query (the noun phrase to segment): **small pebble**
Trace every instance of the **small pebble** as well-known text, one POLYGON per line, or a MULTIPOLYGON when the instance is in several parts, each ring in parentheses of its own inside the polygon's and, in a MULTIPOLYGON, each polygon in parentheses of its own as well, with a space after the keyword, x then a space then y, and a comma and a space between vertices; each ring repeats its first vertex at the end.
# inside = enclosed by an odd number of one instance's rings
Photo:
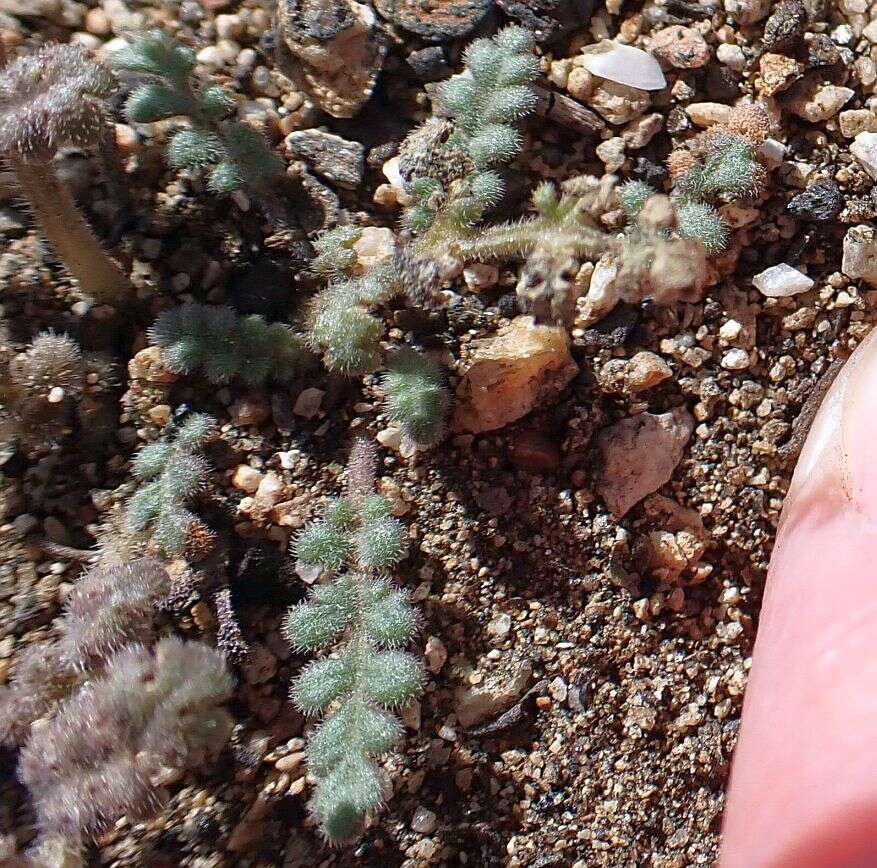
POLYGON ((426 659, 427 667, 434 675, 440 672, 446 661, 448 656, 448 652, 442 640, 435 636, 429 636, 425 648, 424 655, 426 659))
POLYGON ((785 263, 781 263, 765 270, 754 276, 752 281, 754 286, 764 295, 768 297, 786 297, 805 292, 812 288, 814 284, 813 280, 795 268, 785 263))
POLYGON ((722 358, 720 363, 722 367, 728 370, 746 370, 749 366, 749 354, 746 350, 739 348, 732 348, 727 351, 722 358))
POLYGON ((877 132, 869 132, 865 131, 858 134, 849 148, 850 152, 863 167, 871 177, 877 180, 877 132))
POLYGON ((671 66, 681 69, 694 69, 704 67, 710 59, 710 49, 700 32, 694 28, 686 27, 679 25, 673 25, 660 31, 651 38, 650 49, 652 54, 659 60, 671 66))
POLYGON ((437 814, 421 805, 419 805, 415 810, 411 823, 412 830, 424 835, 430 835, 435 831, 437 824, 437 814))
POLYGON ((263 477, 261 472, 247 465, 241 465, 238 466, 232 478, 232 483, 234 487, 249 494, 254 494, 258 489, 263 477))

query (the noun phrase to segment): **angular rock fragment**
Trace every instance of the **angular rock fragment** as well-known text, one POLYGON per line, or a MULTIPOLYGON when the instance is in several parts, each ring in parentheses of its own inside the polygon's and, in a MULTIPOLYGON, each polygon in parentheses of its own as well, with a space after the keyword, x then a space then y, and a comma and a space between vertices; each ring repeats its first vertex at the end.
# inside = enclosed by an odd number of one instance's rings
POLYGON ((595 439, 604 464, 597 489, 612 514, 620 518, 645 496, 655 491, 670 480, 695 427, 694 419, 686 408, 676 408, 670 412, 661 414, 644 413, 624 419, 600 431, 595 439))
POLYGON ((355 190, 362 181, 365 165, 364 147, 361 143, 348 141, 336 135, 316 129, 291 132, 285 140, 286 146, 292 153, 308 162, 318 174, 340 186, 355 190))
POLYGON ((877 179, 877 133, 865 131, 858 134, 849 148, 850 152, 863 167, 872 178, 877 179))
POLYGON ((497 0, 497 4, 504 14, 522 26, 534 32, 537 42, 542 45, 547 45, 560 39, 573 30, 587 25, 595 8, 595 0, 497 0))
POLYGON ((402 28, 431 40, 445 41, 469 35, 485 17, 492 7, 491 0, 419 0, 375 0, 375 7, 381 16, 402 28))
POLYGON ((798 219, 820 222, 826 222, 835 219, 844 207, 844 198, 837 184, 830 180, 812 184, 801 193, 792 198, 787 205, 787 210, 798 219))
POLYGON ((843 243, 843 253, 841 269, 844 274, 853 279, 861 279, 871 286, 877 287, 877 232, 873 226, 865 224, 851 227, 845 235, 843 243))
POLYGON ((578 371, 578 367, 570 355, 566 331, 560 327, 535 324, 531 316, 519 316, 504 333, 473 343, 473 352, 457 392, 458 401, 454 418, 454 430, 477 433, 500 428, 524 416, 538 406, 556 399, 578 371))
POLYGON ((371 96, 386 53, 386 42, 377 27, 376 17, 369 6, 350 0, 277 0, 277 61, 279 68, 312 97, 319 107, 335 118, 353 117, 371 96))
POLYGON ((482 683, 475 686, 458 688, 456 692, 454 710, 461 725, 468 728, 500 713, 510 707, 522 694, 530 682, 532 675, 532 665, 524 661, 512 679, 506 674, 490 676, 482 683))
POLYGON ((806 275, 786 263, 780 263, 765 270, 754 276, 752 281, 754 286, 766 297, 785 297, 799 294, 807 291, 813 287, 814 281, 806 275))

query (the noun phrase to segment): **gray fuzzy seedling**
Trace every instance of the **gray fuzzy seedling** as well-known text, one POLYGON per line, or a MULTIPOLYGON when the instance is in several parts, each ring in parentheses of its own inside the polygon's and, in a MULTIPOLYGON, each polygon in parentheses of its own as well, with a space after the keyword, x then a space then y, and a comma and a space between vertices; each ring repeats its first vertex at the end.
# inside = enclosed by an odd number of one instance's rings
POLYGON ((160 782, 176 769, 198 768, 220 751, 230 735, 234 721, 220 705, 231 697, 233 682, 220 653, 202 643, 166 638, 151 647, 139 644, 126 645, 108 660, 104 674, 79 688, 46 724, 34 727, 20 755, 19 774, 33 800, 39 834, 33 853, 36 864, 67 865, 81 864, 81 846, 86 836, 96 837, 112 825, 123 814, 145 818, 156 812, 166 797, 160 782), (48 861, 58 853, 69 854, 70 861, 48 861))
POLYGON ((181 555, 195 539, 201 546, 204 537, 213 536, 202 521, 187 508, 186 503, 203 488, 209 469, 207 461, 198 453, 210 436, 215 425, 215 419, 205 414, 194 413, 184 418, 169 438, 144 446, 132 460, 133 475, 143 484, 130 500, 127 507, 127 524, 132 531, 140 532, 150 528, 153 542, 165 555, 181 555))
POLYGON ((79 579, 67 598, 57 641, 32 644, 20 661, 10 685, 0 689, 0 743, 8 747, 20 746, 26 738, 32 723, 52 712, 55 706, 93 674, 101 672, 112 655, 127 643, 149 641, 153 638, 154 611, 169 590, 170 580, 162 564, 150 557, 96 568, 79 579))
POLYGON ((324 722, 310 735, 307 751, 309 770, 319 780, 311 806, 327 839, 337 844, 357 836, 364 818, 378 810, 384 800, 382 781, 375 759, 393 749, 401 736, 401 725, 390 710, 410 702, 421 692, 422 666, 415 657, 401 649, 414 637, 418 623, 407 594, 391 582, 386 574, 406 554, 405 530, 391 515, 389 501, 374 493, 375 448, 361 440, 355 445, 350 458, 348 495, 328 506, 323 519, 304 529, 295 543, 295 554, 305 563, 322 566, 338 574, 331 584, 317 586, 307 601, 292 608, 284 620, 284 634, 295 650, 331 652, 305 666, 292 688, 292 700, 308 715, 325 714, 324 722))
POLYGON ((103 249, 80 213, 70 193, 61 183, 51 163, 59 148, 69 145, 85 148, 99 147, 108 130, 104 101, 115 89, 115 79, 108 69, 96 61, 81 46, 52 44, 18 58, 0 71, 0 153, 10 165, 45 236, 69 272, 78 282, 82 291, 103 303, 117 304, 131 293, 130 282, 119 266, 103 249))
POLYGON ((407 224, 417 232, 425 231, 437 220, 459 230, 474 225, 487 209, 497 204, 504 194, 505 184, 495 167, 509 162, 521 153, 521 138, 516 125, 534 110, 538 100, 533 84, 538 74, 538 62, 533 52, 535 41, 532 32, 510 25, 491 39, 479 39, 470 44, 464 56, 465 71, 442 84, 438 91, 439 108, 456 119, 453 132, 426 162, 424 174, 414 177, 409 188, 416 202, 406 215, 407 224))
POLYGON ((303 373, 314 361, 301 337, 283 323, 268 323, 258 315, 240 316, 228 307, 214 307, 195 302, 190 302, 163 312, 149 330, 148 335, 151 342, 161 347, 164 364, 175 373, 190 374, 200 370, 209 381, 215 384, 223 384, 238 376, 250 386, 260 385, 269 379, 288 382, 303 373))
POLYGON ((194 79, 195 54, 160 31, 140 35, 130 46, 115 53, 112 61, 116 69, 151 77, 152 81, 136 88, 128 99, 126 111, 131 123, 151 123, 176 117, 186 117, 191 125, 174 133, 168 146, 168 160, 174 168, 207 169, 209 188, 215 193, 226 194, 245 188, 259 197, 273 215, 282 208, 275 189, 285 171, 283 160, 274 152, 265 138, 250 126, 231 117, 235 107, 234 99, 225 89, 216 85, 204 87, 194 79))
MULTIPOLYGON (((379 344, 385 325, 369 310, 399 293, 426 303, 441 281, 441 270, 435 263, 448 253, 458 254, 457 243, 464 240, 473 245, 483 230, 475 229, 485 210, 501 201, 505 183, 495 167, 511 160, 520 152, 521 140, 516 124, 533 110, 537 100, 532 84, 538 72, 533 35, 520 27, 507 27, 494 38, 475 41, 466 53, 466 71, 440 87, 439 102, 445 113, 454 116, 453 131, 446 141, 435 141, 423 127, 412 136, 414 143, 425 137, 431 143, 422 155, 413 147, 418 172, 411 180, 410 191, 415 201, 405 214, 406 225, 418 236, 408 251, 401 251, 392 264, 375 267, 362 276, 352 274, 357 261, 353 247, 359 235, 355 228, 342 227, 323 234, 316 242, 317 254, 312 270, 329 278, 329 283, 312 301, 306 329, 310 347, 322 353, 327 368, 347 374, 367 373, 378 368, 382 362, 379 344)), ((463 255, 475 259, 479 252, 473 249, 463 255)), ((538 236, 539 226, 529 236, 538 236)))

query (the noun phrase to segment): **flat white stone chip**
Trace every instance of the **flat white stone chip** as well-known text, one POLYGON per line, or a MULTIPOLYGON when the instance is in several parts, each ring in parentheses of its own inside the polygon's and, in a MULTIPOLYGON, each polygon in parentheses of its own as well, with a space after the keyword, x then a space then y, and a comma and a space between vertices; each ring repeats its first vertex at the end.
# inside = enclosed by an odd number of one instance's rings
POLYGON ((806 275, 786 263, 782 263, 771 267, 754 276, 752 282, 755 287, 764 295, 768 297, 785 297, 795 295, 807 291, 813 287, 814 281, 806 275))
POLYGON ((648 91, 660 90, 666 87, 666 79, 657 60, 649 53, 640 49, 608 40, 583 48, 583 65, 592 74, 616 83, 648 91))

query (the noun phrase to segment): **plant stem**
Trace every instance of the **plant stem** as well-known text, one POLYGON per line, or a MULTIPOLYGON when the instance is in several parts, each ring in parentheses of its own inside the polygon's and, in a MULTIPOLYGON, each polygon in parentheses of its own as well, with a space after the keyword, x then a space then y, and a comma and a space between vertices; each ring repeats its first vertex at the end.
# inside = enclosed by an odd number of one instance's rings
POLYGON ((78 282, 82 290, 99 302, 116 305, 130 295, 132 286, 120 267, 104 250, 82 216, 69 192, 61 183, 52 167, 48 164, 26 162, 8 153, 7 158, 25 195, 31 206, 45 236, 68 271, 78 282))

